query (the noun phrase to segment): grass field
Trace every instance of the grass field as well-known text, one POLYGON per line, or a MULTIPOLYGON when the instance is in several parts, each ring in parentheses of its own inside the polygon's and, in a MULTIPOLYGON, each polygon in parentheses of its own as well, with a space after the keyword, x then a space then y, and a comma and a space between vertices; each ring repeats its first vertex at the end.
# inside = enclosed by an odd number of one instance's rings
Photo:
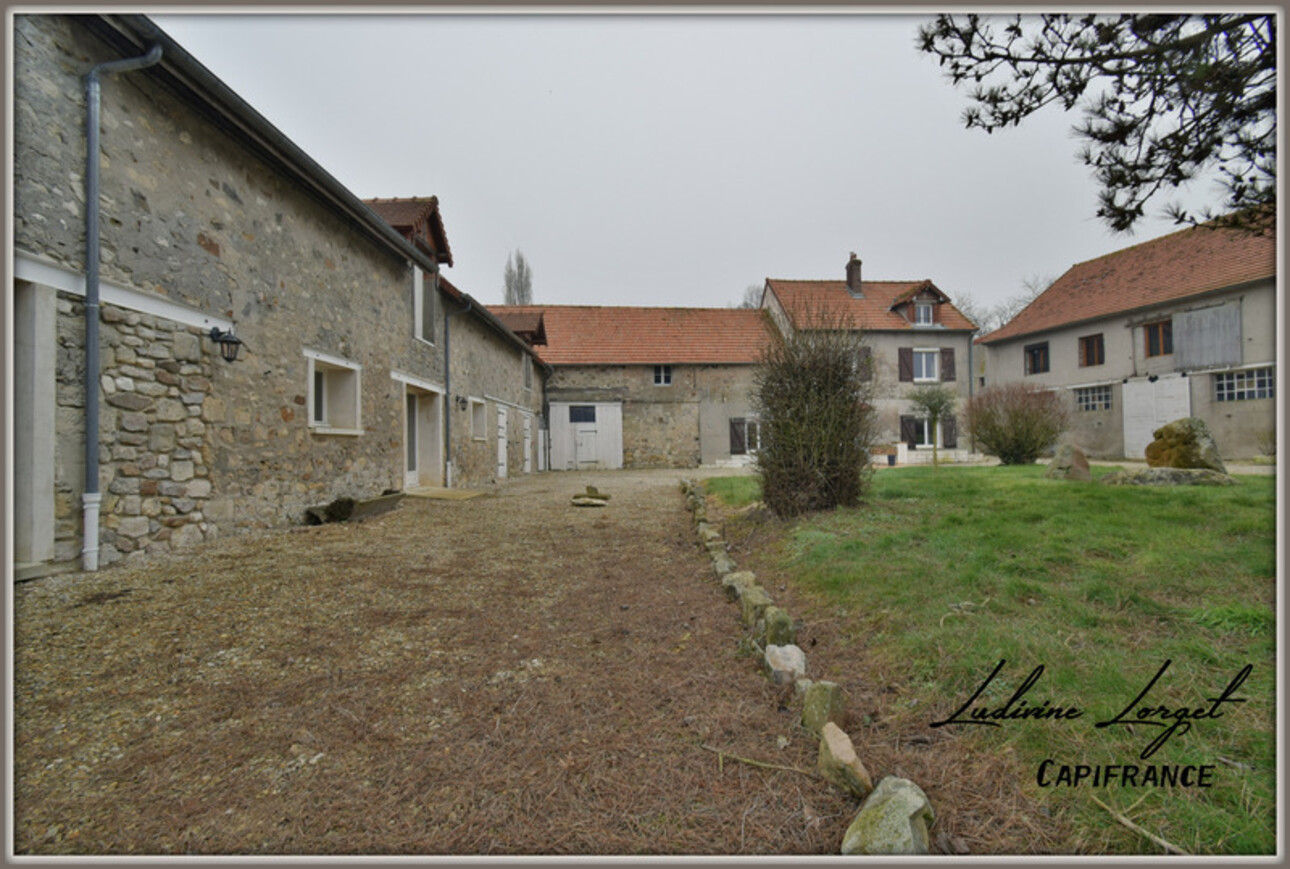
MULTIPOLYGON (((877 474, 866 505, 809 517, 785 526, 772 555, 797 590, 846 612, 847 634, 863 651, 863 663, 909 689, 912 712, 942 725, 986 751, 1015 751, 1028 775, 1027 793, 1086 833, 1070 843, 1071 852, 1086 851, 1095 842, 1128 852, 1159 855, 1162 847, 1116 823, 1112 809, 1170 844, 1193 854, 1266 854, 1276 852, 1276 776, 1275 697, 1276 595, 1275 478, 1246 476, 1235 487, 1115 487, 1046 480, 1041 466, 885 470, 877 474), (1069 785, 1079 766, 1117 771, 1115 785, 1069 785), (1137 766, 1139 777, 1186 775, 1181 783, 1124 786, 1125 766, 1137 766), (1051 716, 1056 707, 1072 717, 1020 717, 1026 709, 1051 716)), ((705 480, 708 491, 734 507, 757 500, 756 477, 705 480)))

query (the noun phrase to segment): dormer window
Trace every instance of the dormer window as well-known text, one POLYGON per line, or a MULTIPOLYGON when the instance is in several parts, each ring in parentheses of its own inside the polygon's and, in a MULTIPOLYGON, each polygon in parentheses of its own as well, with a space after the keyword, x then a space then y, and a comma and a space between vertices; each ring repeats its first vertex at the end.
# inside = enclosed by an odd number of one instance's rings
POLYGON ((934 306, 932 302, 919 301, 914 303, 914 324, 921 326, 930 326, 934 324, 934 306))

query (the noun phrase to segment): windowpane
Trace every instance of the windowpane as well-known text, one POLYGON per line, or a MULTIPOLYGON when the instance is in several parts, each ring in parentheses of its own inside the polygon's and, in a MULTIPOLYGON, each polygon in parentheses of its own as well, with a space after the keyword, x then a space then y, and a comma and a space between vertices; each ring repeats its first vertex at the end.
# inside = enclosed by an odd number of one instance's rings
POLYGON ((1105 348, 1102 334, 1082 337, 1079 340, 1079 366, 1084 367, 1102 365, 1105 361, 1105 348))
POLYGON ((656 365, 654 368, 654 385, 670 385, 672 382, 672 367, 669 365, 656 365))
POLYGON ((1230 401, 1275 398, 1274 369, 1268 368, 1218 374, 1214 375, 1216 401, 1230 401))
POLYGON ((1076 408, 1080 411, 1110 410, 1112 403, 1112 389, 1110 385, 1075 389, 1076 408))
POLYGON ((1030 345, 1024 347, 1024 365, 1026 374, 1033 374, 1047 372, 1049 368, 1048 342, 1030 345))
POLYGON ((569 406, 569 415, 570 423, 596 423, 596 410, 595 406, 569 406))
POLYGON ((1143 327, 1146 341, 1146 356, 1151 357, 1173 354, 1172 339, 1172 324, 1170 320, 1166 320, 1147 324, 1143 327))
POLYGON ((914 370, 914 381, 938 380, 938 361, 940 354, 939 350, 915 350, 913 354, 914 370))

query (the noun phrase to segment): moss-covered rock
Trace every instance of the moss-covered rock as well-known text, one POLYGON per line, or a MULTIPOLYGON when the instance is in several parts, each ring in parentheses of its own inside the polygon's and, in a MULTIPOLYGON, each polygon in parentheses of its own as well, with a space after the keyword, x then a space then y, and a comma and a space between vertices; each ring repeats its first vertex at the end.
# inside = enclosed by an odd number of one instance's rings
POLYGON ((935 821, 934 812, 924 792, 914 783, 906 779, 889 776, 882 779, 874 790, 865 800, 845 835, 841 850, 842 855, 924 855, 929 853, 929 828, 935 821))

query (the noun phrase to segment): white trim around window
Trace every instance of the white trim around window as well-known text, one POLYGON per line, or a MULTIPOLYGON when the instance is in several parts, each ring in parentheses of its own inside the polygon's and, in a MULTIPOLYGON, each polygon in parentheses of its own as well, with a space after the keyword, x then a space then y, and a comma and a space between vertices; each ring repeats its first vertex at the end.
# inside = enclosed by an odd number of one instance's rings
POLYGON ((307 360, 308 420, 309 429, 313 434, 355 436, 363 434, 361 414, 361 364, 322 352, 306 349, 303 352, 307 360))
POLYGON ((941 348, 913 348, 913 382, 920 383, 929 383, 940 382, 940 364, 941 348), (920 356, 925 357, 930 356, 931 360, 930 366, 932 372, 929 377, 926 373, 926 363, 920 366, 920 356), (920 367, 924 368, 924 372, 920 377, 920 367))

